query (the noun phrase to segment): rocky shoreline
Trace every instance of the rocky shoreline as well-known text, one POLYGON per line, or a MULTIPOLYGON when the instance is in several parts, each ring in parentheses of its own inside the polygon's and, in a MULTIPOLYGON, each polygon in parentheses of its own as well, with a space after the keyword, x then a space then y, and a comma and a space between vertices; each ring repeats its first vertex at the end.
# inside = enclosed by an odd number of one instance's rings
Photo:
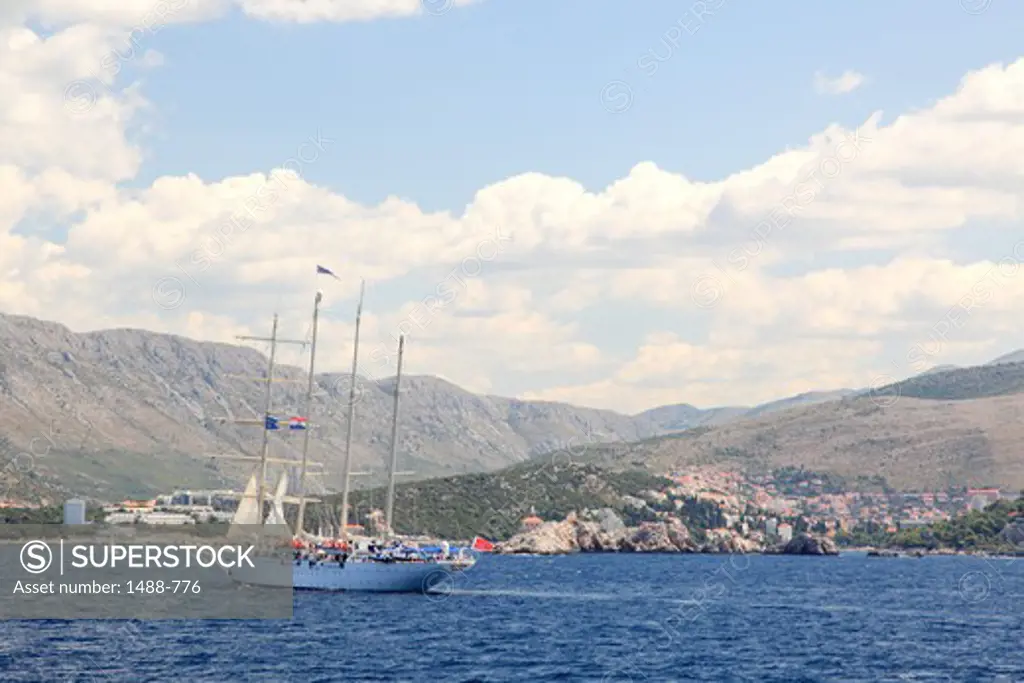
POLYGON ((921 558, 931 556, 952 556, 975 557, 994 559, 1012 560, 1019 559, 1022 555, 1018 555, 980 550, 945 548, 926 549, 914 548, 879 548, 857 549, 866 552, 868 557, 879 558, 921 558))
MULTIPOLYGON (((707 530, 697 538, 677 517, 666 517, 663 521, 643 522, 636 526, 626 526, 612 508, 586 510, 579 516, 571 512, 564 520, 545 522, 495 545, 493 552, 497 554, 522 555, 561 555, 577 553, 657 553, 736 554, 740 553, 832 556, 839 555, 840 549, 831 538, 807 533, 798 534, 786 543, 773 543, 756 531, 746 534, 725 528, 707 530)), ((842 548, 847 552, 865 552, 871 558, 918 558, 934 556, 1014 557, 978 550, 943 548, 930 549, 890 547, 842 548)))
POLYGON ((761 534, 742 535, 734 530, 715 529, 705 532, 703 541, 696 540, 685 525, 677 519, 655 522, 646 522, 634 527, 627 527, 609 509, 596 519, 580 519, 572 514, 563 521, 550 521, 516 535, 504 542, 496 544, 494 552, 499 554, 559 555, 577 553, 692 553, 715 554, 754 553, 804 555, 839 555, 839 549, 831 539, 801 533, 785 544, 768 544, 761 534))

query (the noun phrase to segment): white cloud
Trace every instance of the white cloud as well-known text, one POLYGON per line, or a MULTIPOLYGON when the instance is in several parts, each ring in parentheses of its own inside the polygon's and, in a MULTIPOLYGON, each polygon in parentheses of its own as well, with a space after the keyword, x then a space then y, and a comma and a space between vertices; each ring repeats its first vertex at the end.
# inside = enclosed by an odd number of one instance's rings
POLYGON ((170 24, 209 20, 221 15, 231 7, 232 0, 137 0, 133 2, 123 2, 119 0, 5 0, 0 10, 0 23, 19 24, 31 19, 39 20, 49 26, 64 27, 70 25, 87 23, 108 28, 127 28, 140 35, 146 32, 155 32, 170 24))
POLYGON ((58 26, 82 22, 111 27, 131 27, 139 37, 147 32, 157 32, 165 25, 209 20, 222 16, 235 6, 251 17, 262 20, 299 23, 364 21, 376 19, 428 15, 442 15, 452 10, 473 4, 482 0, 140 0, 125 2, 121 0, 6 0, 0 10, 0 23, 20 23, 28 19, 36 19, 58 26))
POLYGON ((833 95, 846 94, 851 92, 863 85, 866 81, 864 75, 852 70, 847 70, 837 77, 831 78, 820 72, 816 73, 814 79, 814 86, 816 91, 821 94, 829 94, 833 95))
POLYGON ((723 387, 750 386, 743 396, 752 404, 827 387, 849 387, 865 381, 857 365, 864 359, 878 355, 882 348, 880 344, 869 340, 848 340, 838 346, 826 339, 805 338, 770 347, 723 343, 712 346, 691 344, 670 333, 651 334, 637 351, 636 357, 624 364, 609 377, 585 385, 555 388, 528 394, 528 398, 555 400, 596 407, 615 406, 627 412, 635 412, 658 405, 684 402, 706 407, 722 405, 723 387))
POLYGON ((360 21, 388 17, 402 17, 426 14, 441 15, 453 9, 469 5, 480 0, 235 0, 247 15, 260 19, 301 23, 326 21, 337 22, 360 21))
MULTIPOLYGON (((0 25, 0 310, 59 320, 79 330, 130 325, 230 342, 237 333, 264 333, 270 310, 283 312, 282 327, 297 336, 305 331, 315 263, 323 263, 342 275, 342 283, 328 282, 322 366, 345 369, 359 276, 369 280, 364 370, 379 377, 393 371, 394 334, 410 333, 409 371, 439 375, 477 391, 505 392, 636 411, 661 403, 753 403, 801 391, 865 385, 880 373, 907 374, 929 364, 978 361, 1006 350, 1024 307, 1024 249, 1018 237, 1024 206, 1024 60, 968 74, 955 94, 884 124, 879 112, 854 131, 830 125, 799 147, 717 181, 697 182, 643 161, 601 191, 589 191, 575 180, 529 172, 480 189, 464 212, 429 212, 396 197, 368 207, 303 179, 317 163, 331 164, 335 143, 312 129, 288 159, 272 160, 249 175, 207 181, 193 175, 160 178, 137 190, 122 185, 138 175, 142 153, 131 132, 150 112, 142 89, 121 81, 109 58, 144 60, 146 47, 125 37, 147 14, 135 5, 95 0, 6 4, 0 25), (44 37, 22 25, 28 16, 59 27, 44 37), (956 241, 971 243, 972 256, 964 256, 956 241), (987 242, 971 235, 984 226, 987 242)), ((249 12, 266 20, 339 21, 420 13, 419 3, 268 3, 249 2, 249 12)), ((219 16, 227 4, 194 0, 166 20, 184 22, 219 16)))

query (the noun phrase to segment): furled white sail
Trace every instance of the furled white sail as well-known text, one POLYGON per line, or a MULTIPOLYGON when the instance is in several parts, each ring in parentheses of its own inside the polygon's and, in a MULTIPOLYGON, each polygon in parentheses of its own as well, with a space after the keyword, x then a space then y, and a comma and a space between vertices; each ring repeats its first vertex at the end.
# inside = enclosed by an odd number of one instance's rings
POLYGON ((258 507, 258 490, 257 475, 254 473, 250 478, 244 491, 235 514, 231 521, 232 525, 259 525, 261 516, 258 507))
POLYGON ((288 483, 288 479, 287 472, 282 472, 272 503, 272 507, 265 521, 266 525, 279 524, 287 524, 284 513, 283 503, 287 491, 288 483))

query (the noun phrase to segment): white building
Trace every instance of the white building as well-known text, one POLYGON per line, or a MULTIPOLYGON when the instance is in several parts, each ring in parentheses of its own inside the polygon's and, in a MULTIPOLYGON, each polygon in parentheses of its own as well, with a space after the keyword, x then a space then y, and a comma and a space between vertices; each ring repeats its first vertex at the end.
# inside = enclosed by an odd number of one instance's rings
POLYGON ((991 503, 989 497, 982 495, 975 495, 970 499, 969 506, 971 510, 981 511, 991 503))
POLYGON ((116 512, 106 515, 104 521, 109 524, 134 524, 165 525, 182 525, 195 524, 195 520, 191 515, 178 513, 162 512, 129 511, 127 512, 116 512))
POLYGON ((165 506, 165 511, 183 514, 191 515, 195 514, 204 519, 215 512, 213 507, 206 505, 171 505, 165 506))
POLYGON ((64 505, 64 519, 63 523, 66 525, 82 525, 86 524, 86 506, 83 500, 75 499, 68 499, 64 505))
POLYGON ((174 513, 154 512, 140 516, 140 523, 155 525, 182 525, 195 524, 195 520, 191 515, 174 513))
POLYGON ((793 534, 793 530, 792 525, 785 523, 778 526, 778 534, 782 542, 787 543, 792 539, 793 534))
POLYGON ((107 514, 104 518, 104 522, 111 524, 134 524, 140 515, 134 512, 114 512, 107 514))
POLYGON ((770 537, 774 537, 778 535, 778 524, 777 519, 773 518, 769 518, 765 523, 766 527, 766 535, 770 537))

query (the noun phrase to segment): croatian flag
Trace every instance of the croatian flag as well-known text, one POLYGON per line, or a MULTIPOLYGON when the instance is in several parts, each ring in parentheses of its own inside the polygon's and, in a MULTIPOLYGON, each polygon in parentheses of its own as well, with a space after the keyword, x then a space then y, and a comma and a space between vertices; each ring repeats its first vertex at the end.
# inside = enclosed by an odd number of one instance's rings
POLYGON ((279 430, 279 421, 277 417, 267 415, 265 421, 265 430, 279 430))
POLYGON ((317 273, 318 275, 322 274, 327 275, 336 279, 340 280, 337 275, 327 268, 323 267, 324 266, 317 265, 317 273))
POLYGON ((292 417, 289 421, 289 429, 294 430, 305 430, 307 427, 307 418, 301 417, 292 417))

